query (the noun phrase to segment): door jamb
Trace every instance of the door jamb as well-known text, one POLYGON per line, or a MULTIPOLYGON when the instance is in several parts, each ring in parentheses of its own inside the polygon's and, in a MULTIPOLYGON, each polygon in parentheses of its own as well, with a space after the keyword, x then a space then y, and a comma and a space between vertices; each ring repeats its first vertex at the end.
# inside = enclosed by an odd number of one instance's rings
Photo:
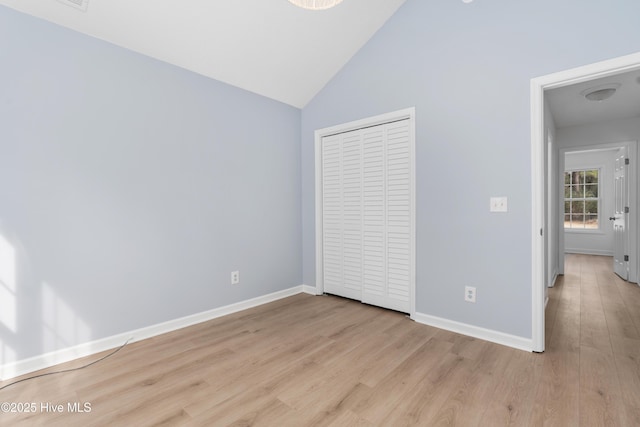
POLYGON ((543 76, 532 79, 530 87, 531 100, 531 147, 532 235, 532 280, 531 284, 532 294, 532 352, 543 352, 545 348, 545 293, 544 264, 547 233, 544 229, 546 203, 545 199, 544 148, 545 144, 544 113, 544 91, 595 79, 640 69, 640 53, 636 53, 617 58, 543 76))
MULTIPOLYGON (((632 161, 628 167, 628 183, 629 187, 628 205, 632 207, 637 206, 638 172, 638 141, 632 140, 627 140, 618 142, 609 142, 598 144, 559 148, 558 176, 562 177, 565 169, 564 157, 566 153, 588 151, 606 149, 612 149, 626 147, 628 151, 627 154, 632 161)), ((639 224, 638 221, 638 209, 632 208, 628 215, 627 233, 629 233, 629 254, 631 258, 629 262, 629 277, 628 281, 632 283, 638 283, 638 259, 637 232, 639 224)), ((562 215, 562 204, 564 203, 562 178, 561 177, 558 183, 560 211, 554 214, 562 215)), ((564 263, 564 256, 565 242, 563 241, 559 248, 560 261, 564 263)))

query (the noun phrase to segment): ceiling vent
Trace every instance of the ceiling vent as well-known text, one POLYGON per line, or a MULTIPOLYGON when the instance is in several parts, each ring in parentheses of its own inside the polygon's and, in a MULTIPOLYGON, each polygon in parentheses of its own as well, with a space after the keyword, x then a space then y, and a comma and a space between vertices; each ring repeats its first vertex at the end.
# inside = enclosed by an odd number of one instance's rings
POLYGON ((86 12, 88 5, 89 0, 57 0, 61 3, 79 10, 86 12))

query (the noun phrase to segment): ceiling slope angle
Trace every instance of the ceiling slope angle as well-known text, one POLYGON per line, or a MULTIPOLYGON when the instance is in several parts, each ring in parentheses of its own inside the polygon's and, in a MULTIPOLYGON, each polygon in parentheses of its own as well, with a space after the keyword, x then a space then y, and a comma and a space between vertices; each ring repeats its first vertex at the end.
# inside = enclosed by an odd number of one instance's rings
POLYGON ((169 0, 0 0, 0 4, 22 12, 111 43, 299 108, 304 107, 396 11, 407 0, 344 0, 334 8, 318 11, 306 10, 295 6, 287 0, 196 0, 189 2, 169 0))

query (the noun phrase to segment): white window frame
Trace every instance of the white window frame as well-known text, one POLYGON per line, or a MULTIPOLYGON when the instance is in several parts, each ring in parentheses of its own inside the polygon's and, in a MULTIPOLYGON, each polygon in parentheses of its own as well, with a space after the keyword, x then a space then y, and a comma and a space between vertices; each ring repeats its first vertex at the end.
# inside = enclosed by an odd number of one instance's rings
MULTIPOLYGON (((569 233, 574 233, 599 234, 603 234, 602 225, 602 212, 603 198, 601 181, 603 166, 595 166, 593 167, 583 167, 568 169, 564 170, 564 174, 575 172, 584 172, 592 170, 598 170, 598 196, 596 199, 598 203, 598 219, 597 228, 568 228, 564 227, 564 216, 567 214, 564 211, 564 203, 570 200, 575 200, 563 197, 563 231, 569 233)), ((593 200, 593 198, 589 199, 585 198, 578 198, 577 200, 582 200, 586 202, 588 200, 593 200)), ((564 197, 564 186, 565 188, 564 180, 565 176, 563 174, 563 191, 562 193, 564 197)))

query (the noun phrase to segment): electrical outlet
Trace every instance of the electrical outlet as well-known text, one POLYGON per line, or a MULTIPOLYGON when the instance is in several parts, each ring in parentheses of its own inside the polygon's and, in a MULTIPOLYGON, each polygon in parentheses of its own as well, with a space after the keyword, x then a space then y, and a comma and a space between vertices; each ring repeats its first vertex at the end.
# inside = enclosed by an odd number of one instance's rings
POLYGON ((508 212, 508 198, 506 197, 491 197, 490 200, 490 212, 508 212))
POLYGON ((465 301, 468 302, 475 303, 476 301, 476 288, 471 286, 465 286, 465 301))
POLYGON ((231 284, 239 284, 239 271, 234 271, 232 272, 231 273, 231 284))

